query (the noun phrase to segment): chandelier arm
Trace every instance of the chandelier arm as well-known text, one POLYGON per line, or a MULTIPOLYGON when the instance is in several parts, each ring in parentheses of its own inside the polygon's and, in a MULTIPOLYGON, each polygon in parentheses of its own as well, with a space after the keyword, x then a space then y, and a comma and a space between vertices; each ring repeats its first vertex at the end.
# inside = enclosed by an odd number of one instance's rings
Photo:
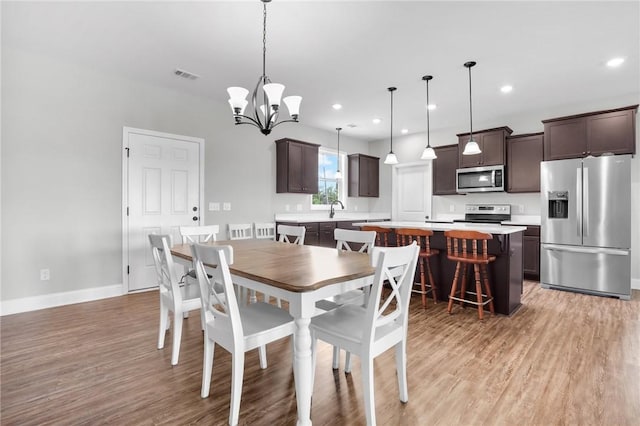
POLYGON ((236 121, 235 125, 236 124, 251 124, 257 127, 262 129, 261 123, 256 121, 256 120, 251 117, 244 115, 239 114, 234 117, 243 118, 250 121, 236 121))
POLYGON ((271 128, 273 128, 281 124, 291 122, 298 122, 298 120, 294 119, 289 119, 281 121, 280 121, 272 125, 271 128))

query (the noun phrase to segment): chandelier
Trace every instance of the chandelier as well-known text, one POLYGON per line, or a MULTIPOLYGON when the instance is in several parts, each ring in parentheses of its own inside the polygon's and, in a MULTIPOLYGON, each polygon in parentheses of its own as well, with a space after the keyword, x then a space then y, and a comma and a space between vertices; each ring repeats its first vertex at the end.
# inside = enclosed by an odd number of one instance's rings
POLYGON ((236 125, 243 124, 249 124, 258 128, 264 135, 268 135, 275 126, 287 122, 298 122, 299 110, 302 96, 289 96, 282 99, 287 107, 291 118, 287 120, 278 121, 281 99, 285 86, 278 83, 272 83, 266 73, 266 21, 267 17, 266 4, 272 0, 261 0, 263 4, 263 61, 262 73, 252 95, 252 108, 246 116, 245 111, 248 104, 246 98, 249 91, 242 87, 229 87, 227 91, 230 97, 228 101, 232 110, 236 125))

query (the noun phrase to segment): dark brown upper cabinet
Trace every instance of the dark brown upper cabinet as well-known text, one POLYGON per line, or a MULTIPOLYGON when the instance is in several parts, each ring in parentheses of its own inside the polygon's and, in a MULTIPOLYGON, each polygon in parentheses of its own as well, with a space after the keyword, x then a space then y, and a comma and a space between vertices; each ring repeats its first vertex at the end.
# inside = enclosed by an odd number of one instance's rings
POLYGON ((297 193, 314 194, 318 192, 318 157, 319 145, 293 139, 286 138, 275 141, 277 146, 276 151, 277 174, 276 189, 276 193, 297 193))
POLYGON ((458 167, 458 144, 444 146, 434 147, 437 158, 432 161, 433 183, 433 195, 452 195, 457 194, 456 189, 456 170, 458 167))
POLYGON ((507 154, 508 192, 516 193, 525 192, 540 192, 540 163, 543 159, 543 146, 544 135, 541 131, 540 133, 528 134, 507 137, 507 154))
POLYGON ((636 145, 635 140, 635 124, 638 105, 610 110, 594 112, 558 118, 543 120, 544 126, 544 160, 552 160, 585 157, 591 155, 597 156, 604 153, 621 154, 635 154, 636 145))
POLYGON ((363 154, 353 154, 348 156, 348 197, 379 197, 379 158, 363 154))
POLYGON ((474 138, 480 147, 481 153, 476 155, 463 155, 464 148, 469 139, 469 133, 457 134, 459 143, 459 168, 498 165, 503 165, 506 161, 506 148, 505 150, 506 138, 513 132, 508 126, 478 131, 473 133, 474 138))

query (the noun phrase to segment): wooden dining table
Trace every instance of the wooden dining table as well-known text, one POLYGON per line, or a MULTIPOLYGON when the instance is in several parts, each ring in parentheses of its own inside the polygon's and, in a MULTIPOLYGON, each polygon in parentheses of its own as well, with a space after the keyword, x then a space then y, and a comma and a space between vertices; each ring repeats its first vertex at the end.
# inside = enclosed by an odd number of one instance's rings
MULTIPOLYGON (((309 327, 311 319, 316 312, 316 302, 323 299, 372 284, 375 271, 371 264, 369 255, 361 253, 344 251, 331 248, 283 243, 269 240, 234 240, 208 243, 215 246, 228 245, 233 247, 233 258, 229 268, 234 284, 271 295, 289 301, 289 311, 295 322, 293 363, 297 405, 298 425, 312 425, 310 416, 312 389, 312 353, 311 336, 309 327)), ((186 265, 191 265, 192 258, 189 244, 175 245, 171 251, 175 260, 186 265)))

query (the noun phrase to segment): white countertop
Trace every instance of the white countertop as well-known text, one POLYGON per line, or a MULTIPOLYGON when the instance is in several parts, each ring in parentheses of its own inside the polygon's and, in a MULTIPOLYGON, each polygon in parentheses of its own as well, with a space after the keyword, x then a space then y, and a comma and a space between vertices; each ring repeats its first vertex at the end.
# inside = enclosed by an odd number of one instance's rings
MULTIPOLYGON (((511 220, 502 222, 503 225, 526 226, 541 226, 541 220, 540 216, 536 215, 512 215, 511 220)), ((463 214, 439 214, 436 219, 432 219, 435 221, 452 222, 455 220, 465 219, 463 214)))
POLYGON ((390 219, 391 215, 388 213, 369 213, 347 212, 345 212, 336 209, 334 218, 329 218, 329 211, 324 211, 316 213, 306 213, 292 214, 288 213, 284 214, 275 214, 275 222, 291 222, 298 223, 321 222, 354 221, 367 221, 374 220, 381 221, 386 219, 390 219))
POLYGON ((434 231, 463 230, 474 230, 499 235, 505 235, 526 231, 526 226, 510 226, 491 224, 467 223, 463 222, 449 223, 442 222, 434 223, 399 221, 384 221, 382 222, 368 222, 354 223, 355 226, 377 226, 385 228, 409 228, 428 229, 434 231))

